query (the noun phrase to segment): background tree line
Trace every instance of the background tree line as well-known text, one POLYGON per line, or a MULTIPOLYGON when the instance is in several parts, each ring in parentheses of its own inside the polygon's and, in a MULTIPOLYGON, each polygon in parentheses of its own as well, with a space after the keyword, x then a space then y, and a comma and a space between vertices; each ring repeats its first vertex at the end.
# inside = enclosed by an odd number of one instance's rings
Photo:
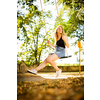
MULTIPOLYGON (((17 8, 21 7, 19 8, 21 9, 17 9, 17 39, 24 42, 21 46, 22 52, 18 52, 17 57, 17 63, 21 63, 20 62, 19 58, 23 59, 21 60, 25 59, 25 63, 28 65, 39 64, 42 60, 41 54, 42 55, 44 51, 44 53, 48 52, 48 47, 49 47, 46 42, 46 33, 43 31, 45 27, 44 26, 43 17, 42 19, 42 14, 41 10, 38 9, 38 6, 35 6, 34 3, 37 0, 18 0, 17 3, 17 8)), ((63 25, 64 30, 67 35, 68 36, 74 39, 74 37, 78 37, 77 40, 71 45, 76 45, 79 38, 82 40, 80 41, 84 41, 84 0, 57 0, 57 4, 58 6, 62 5, 63 6, 59 11, 60 19, 62 27, 63 25), (66 20, 63 16, 69 17, 69 19, 67 22, 66 20)), ((45 12, 44 10, 44 15, 45 19, 48 19, 52 20, 52 15, 50 11, 45 12)), ((54 1, 51 2, 50 0, 43 0, 42 2, 46 5, 48 6, 48 4, 54 5, 54 1)), ((50 34, 49 34, 51 31, 50 27, 47 32, 48 36, 48 37, 52 42, 54 45, 54 40, 50 34)), ((59 24, 58 16, 55 20, 54 28, 51 30, 55 30, 55 29, 59 24)), ((75 53, 77 56, 78 51, 76 51, 75 53)), ((84 51, 81 47, 81 49, 84 54, 84 51)), ((46 22, 46 25, 50 23, 46 22)))

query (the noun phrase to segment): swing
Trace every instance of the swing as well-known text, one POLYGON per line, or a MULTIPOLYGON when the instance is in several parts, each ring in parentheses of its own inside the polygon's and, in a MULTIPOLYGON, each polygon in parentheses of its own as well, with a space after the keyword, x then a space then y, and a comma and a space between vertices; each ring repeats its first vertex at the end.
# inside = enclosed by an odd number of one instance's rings
MULTIPOLYGON (((55 1, 55 2, 57 13, 59 18, 59 22, 61 26, 60 19, 57 6, 56 0, 55 1)), ((40 1, 42 12, 42 14, 44 23, 45 25, 45 19, 44 18, 42 5, 41 0, 40 1)), ((69 58, 73 56, 71 55, 67 56, 64 56, 58 59, 60 59, 69 58)), ((46 26, 46 24, 45 26, 46 38, 47 36, 46 26)))
POLYGON ((72 55, 68 55, 70 56, 64 56, 60 58, 60 59, 72 57, 72 55))

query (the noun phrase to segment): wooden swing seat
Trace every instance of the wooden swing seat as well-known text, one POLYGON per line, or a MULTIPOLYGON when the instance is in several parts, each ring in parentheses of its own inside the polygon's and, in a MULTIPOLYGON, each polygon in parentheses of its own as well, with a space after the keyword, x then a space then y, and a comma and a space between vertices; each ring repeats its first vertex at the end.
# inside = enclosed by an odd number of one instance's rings
POLYGON ((68 55, 70 56, 65 56, 60 58, 60 59, 72 57, 72 55, 68 55))

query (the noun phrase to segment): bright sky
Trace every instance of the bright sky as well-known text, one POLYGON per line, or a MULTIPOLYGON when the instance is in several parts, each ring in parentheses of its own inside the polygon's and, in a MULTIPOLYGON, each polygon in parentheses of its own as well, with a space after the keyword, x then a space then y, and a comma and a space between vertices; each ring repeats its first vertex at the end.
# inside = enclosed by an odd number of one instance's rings
MULTIPOLYGON (((77 60, 77 58, 75 54, 74 56, 75 51, 78 51, 80 49, 76 46, 77 47, 72 46, 70 46, 71 47, 67 49, 68 55, 72 55, 72 57, 68 58, 62 60, 60 59, 56 61, 58 64, 61 64, 64 63, 62 64, 67 63, 73 64, 78 63, 77 60)), ((48 20, 45 20, 50 23, 48 24, 52 24, 52 26, 50 25, 46 25, 47 31, 49 26, 50 27, 53 28, 55 21, 54 21, 57 15, 56 6, 54 5, 49 5, 47 6, 43 5, 43 1, 43 0, 42 0, 41 1, 42 1, 43 10, 44 8, 45 10, 46 11, 51 10, 51 12, 53 16, 52 21, 48 20)), ((17 52, 21 51, 20 46, 22 45, 20 44, 24 42, 17 40, 18 45, 17 46, 17 52)), ((38 0, 35 2, 34 1, 34 5, 38 5, 38 9, 41 10, 40 2, 40 0, 38 0)), ((75 40, 76 39, 78 38, 70 39, 68 36, 69 42, 70 45, 71 45, 71 42, 72 44, 75 40)), ((43 61, 45 59, 45 55, 47 57, 49 53, 48 53, 44 55, 43 56, 43 61)), ((60 6, 58 6, 58 11, 59 9, 60 8, 62 7, 60 6)), ((85 57, 83 56, 85 55, 81 55, 81 58, 85 57)), ((66 20, 69 20, 67 19, 69 18, 65 17, 66 20)), ((84 62, 84 61, 80 63, 83 64, 84 64, 84 62)), ((24 13, 26 13, 28 12, 25 12, 23 9, 24 13)), ((50 0, 51 3, 53 0, 50 0)))

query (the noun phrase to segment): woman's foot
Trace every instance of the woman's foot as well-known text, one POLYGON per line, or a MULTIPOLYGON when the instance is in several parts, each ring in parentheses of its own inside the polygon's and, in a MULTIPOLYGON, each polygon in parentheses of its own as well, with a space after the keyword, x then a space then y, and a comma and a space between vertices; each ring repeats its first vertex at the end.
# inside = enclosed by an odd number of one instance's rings
POLYGON ((60 68, 59 71, 56 71, 56 78, 59 77, 62 71, 60 68))
POLYGON ((30 69, 32 70, 27 70, 27 72, 37 75, 37 71, 34 69, 30 69))

